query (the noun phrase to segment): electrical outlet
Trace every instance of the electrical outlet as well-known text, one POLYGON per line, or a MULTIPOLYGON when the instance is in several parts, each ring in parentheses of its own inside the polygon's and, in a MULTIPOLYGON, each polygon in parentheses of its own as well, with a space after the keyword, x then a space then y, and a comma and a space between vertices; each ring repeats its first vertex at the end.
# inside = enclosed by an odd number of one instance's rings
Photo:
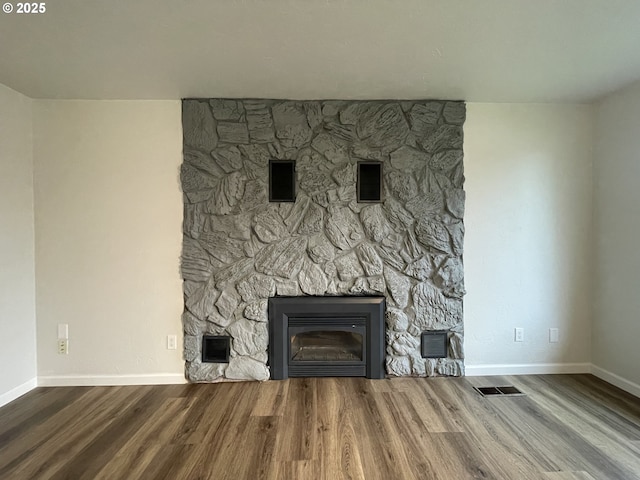
POLYGON ((58 342, 58 354, 61 354, 66 355, 69 353, 68 344, 68 340, 66 339, 59 339, 58 342))
POLYGON ((177 336, 175 335, 168 335, 167 338, 167 349, 172 350, 176 350, 177 348, 177 336))
POLYGON ((557 343, 559 340, 559 329, 557 328, 550 328, 549 331, 549 342, 552 343, 557 343))
POLYGON ((522 328, 515 328, 515 336, 514 341, 517 342, 523 342, 524 340, 524 329, 522 328))

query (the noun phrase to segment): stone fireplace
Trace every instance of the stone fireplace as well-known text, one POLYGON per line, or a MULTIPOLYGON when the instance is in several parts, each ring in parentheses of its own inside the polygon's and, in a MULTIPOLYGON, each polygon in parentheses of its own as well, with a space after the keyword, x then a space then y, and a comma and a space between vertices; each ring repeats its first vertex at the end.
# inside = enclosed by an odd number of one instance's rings
MULTIPOLYGON (((463 145, 464 102, 439 101, 313 101, 192 99, 183 100, 184 161, 180 170, 184 202, 182 269, 185 308, 183 316, 186 377, 195 382, 246 379, 264 380, 270 378, 268 299, 282 297, 382 296, 386 299, 384 364, 387 375, 460 375, 464 374, 462 298, 464 294, 463 269, 464 204, 463 145), (295 195, 292 201, 269 201, 270 161, 294 161, 295 195), (381 165, 381 196, 373 201, 360 201, 359 165, 369 161, 381 165), (229 363, 203 363, 202 344, 204 335, 230 338, 229 363), (447 356, 427 359, 420 353, 423 332, 447 332, 447 356)), ((340 334, 318 339, 302 338, 307 342, 338 342, 340 334)), ((357 337, 341 338, 348 342, 357 337)))

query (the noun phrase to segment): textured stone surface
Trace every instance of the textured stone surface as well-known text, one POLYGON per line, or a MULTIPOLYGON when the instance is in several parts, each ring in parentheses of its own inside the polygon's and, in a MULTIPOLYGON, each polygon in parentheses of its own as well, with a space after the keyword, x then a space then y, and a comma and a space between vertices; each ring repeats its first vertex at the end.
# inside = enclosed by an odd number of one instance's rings
POLYGON ((306 246, 306 239, 302 237, 292 237, 270 245, 259 252, 255 261, 255 267, 257 271, 269 275, 274 275, 285 278, 290 278, 293 274, 300 266, 306 246))
POLYGON ((417 104, 412 107, 408 115, 411 125, 412 132, 419 135, 423 135, 432 128, 437 125, 443 107, 441 102, 428 102, 424 104, 417 104))
POLYGON ((220 142, 223 142, 237 144, 245 144, 249 143, 249 132, 246 124, 242 123, 223 122, 219 122, 217 126, 218 137, 220 142))
POLYGON ((185 361, 193 361, 200 357, 200 346, 201 338, 196 336, 186 334, 183 339, 184 345, 184 349, 183 353, 185 361))
POLYGON ((310 128, 314 129, 322 124, 323 120, 322 111, 322 107, 320 102, 304 102, 304 106, 307 116, 307 122, 310 128))
POLYGON ((235 147, 220 148, 212 152, 212 156, 215 160, 215 163, 226 173, 231 173, 240 169, 243 165, 243 159, 242 161, 240 150, 234 146, 235 147))
POLYGON ((278 279, 276 279, 276 294, 280 296, 297 296, 301 294, 299 285, 298 281, 278 279))
POLYGON ((358 246, 356 251, 361 264, 367 276, 372 276, 381 275, 383 272, 383 263, 376 251, 370 244, 363 243, 358 246))
POLYGON ((276 289, 274 280, 269 276, 257 274, 252 274, 238 283, 237 288, 238 293, 242 296, 242 300, 246 302, 251 302, 260 299, 265 299, 275 295, 276 289))
POLYGON ((337 269, 338 275, 341 280, 348 280, 363 276, 364 272, 355 253, 352 252, 348 254, 340 257, 338 257, 333 261, 337 269))
POLYGON ((464 215, 465 201, 465 192, 461 189, 449 189, 445 193, 447 210, 455 217, 459 219, 462 219, 464 215))
POLYGON ((216 120, 229 121, 236 121, 240 120, 244 112, 244 107, 242 106, 242 102, 234 100, 218 99, 213 99, 209 101, 213 112, 213 115, 216 120))
POLYGON ((188 311, 184 311, 182 315, 182 320, 183 328, 185 335, 189 335, 194 336, 199 334, 203 332, 205 327, 205 322, 199 319, 192 314, 188 311))
POLYGON ((410 287, 410 281, 408 277, 397 272, 391 268, 385 268, 384 275, 389 292, 394 303, 401 308, 405 308, 408 304, 410 287))
POLYGON ((267 243, 273 243, 289 235, 287 228, 278 213, 273 210, 267 210, 259 213, 255 216, 253 221, 254 225, 254 230, 260 241, 267 243))
POLYGON ((311 139, 312 131, 308 124, 306 113, 302 104, 298 102, 285 102, 274 105, 272 108, 273 119, 276 131, 276 136, 286 148, 298 148, 308 143, 311 139))
POLYGON ((349 208, 333 205, 328 206, 329 215, 326 224, 326 234, 330 241, 337 247, 342 250, 348 250, 354 247, 363 240, 364 234, 360 223, 354 213, 349 208))
POLYGON ((432 154, 438 153, 441 154, 450 150, 457 149, 461 150, 463 143, 463 131, 461 127, 450 125, 441 125, 439 128, 422 140, 422 146, 425 151, 432 154))
POLYGON ((216 306, 220 315, 225 318, 231 318, 234 311, 239 304, 241 299, 234 287, 227 287, 220 295, 220 296, 216 302, 216 306))
POLYGON ((209 213, 225 215, 231 213, 244 195, 244 191, 246 180, 240 172, 234 172, 221 179, 213 190, 211 198, 207 203, 209 213))
POLYGON ((213 269, 209 257, 206 252, 197 241, 189 237, 185 236, 183 239, 183 250, 181 267, 182 275, 185 280, 201 281, 205 281, 212 275, 213 269))
POLYGON ((185 295, 187 298, 185 305, 188 311, 192 313, 197 319, 204 320, 215 308, 215 302, 220 294, 212 285, 211 278, 208 282, 197 284, 198 286, 191 292, 187 292, 185 288, 185 295))
POLYGON ((402 332, 406 331, 409 325, 409 319, 404 310, 399 309, 391 307, 387 307, 386 314, 386 322, 389 328, 397 332, 402 332))
POLYGON ((390 171, 386 176, 387 183, 391 194, 396 198, 404 202, 408 201, 416 196, 418 192, 418 188, 416 180, 411 174, 397 171, 390 171))
MULTIPOLYGON (((189 164, 183 164, 181 168, 181 176, 182 188, 184 192, 207 191, 216 187, 217 183, 215 179, 207 172, 200 170, 189 164)), ((212 192, 208 192, 210 197, 211 193, 212 192)))
POLYGON ((433 272, 433 268, 429 259, 425 256, 413 262, 406 267, 404 273, 418 280, 423 282, 428 280, 431 276, 433 272))
POLYGON ((360 109, 356 124, 356 132, 359 138, 372 147, 376 147, 385 150, 391 150, 402 145, 406 138, 409 131, 409 127, 406 121, 400 105, 396 103, 389 103, 369 102, 360 109))
POLYGON ((270 112, 262 103, 252 104, 245 102, 246 116, 250 138, 252 142, 261 143, 267 143, 275 141, 275 136, 273 128, 273 120, 270 112))
POLYGON ((267 299, 276 295, 386 295, 387 372, 392 375, 460 375, 464 373, 462 324, 464 212, 463 128, 465 113, 464 103, 437 101, 297 101, 212 99, 183 101, 184 159, 180 174, 184 201, 182 272, 185 310, 182 316, 187 379, 197 382, 267 379, 268 317, 267 299), (296 160, 297 201, 290 203, 268 203, 268 166, 270 158, 296 160), (356 162, 362 160, 383 161, 383 204, 357 203, 356 198, 356 162), (233 339, 230 364, 201 364, 200 356, 202 334, 230 335, 233 339), (443 360, 420 358, 420 332, 433 329, 449 330, 449 356, 443 360))
POLYGON ((326 275, 318 265, 308 260, 305 260, 298 276, 300 288, 306 295, 322 295, 326 292, 328 285, 328 281, 326 275))
POLYGON ((412 213, 414 218, 420 218, 441 212, 444 206, 444 202, 442 193, 438 191, 434 192, 429 192, 425 194, 417 195, 406 203, 407 210, 412 213))
POLYGON ((446 330, 454 327, 462 323, 462 301, 446 297, 435 287, 427 283, 417 284, 412 289, 412 294, 416 316, 416 324, 424 329, 433 330, 446 330))
POLYGON ((267 186, 259 180, 249 180, 246 184, 244 194, 241 203, 241 210, 245 212, 254 211, 260 207, 265 205, 268 201, 267 186))
POLYGON ((415 174, 419 174, 427 167, 430 156, 428 154, 420 150, 407 146, 403 146, 390 153, 390 161, 392 166, 398 170, 406 172, 412 172, 415 174))
POLYGON ((420 340, 407 332, 396 332, 392 330, 387 330, 386 334, 387 348, 388 353, 392 355, 398 355, 402 356, 409 355, 417 350, 420 344, 420 340))
POLYGON ((448 150, 436 153, 431 157, 430 164, 430 168, 435 171, 442 173, 449 172, 460 163, 462 162, 463 154, 462 150, 448 150))
POLYGON ((387 373, 391 375, 398 376, 406 376, 411 375, 411 366, 409 358, 405 356, 399 356, 388 354, 386 357, 386 365, 387 373))
POLYGON ((369 238, 375 242, 381 242, 390 232, 391 228, 384 214, 381 204, 364 206, 360 213, 360 217, 364 232, 369 238))
POLYGON ((218 140, 215 122, 211 111, 208 104, 197 100, 184 100, 182 104, 182 116, 183 134, 185 145, 197 148, 206 151, 210 151, 216 148, 218 140))
POLYGON ((444 291, 448 291, 454 289, 460 285, 463 280, 464 274, 462 261, 459 258, 451 257, 445 260, 440 266, 434 278, 435 283, 444 291))
POLYGON ((461 125, 463 124, 466 116, 466 107, 464 103, 458 102, 446 102, 443 113, 444 120, 448 123, 452 124, 461 125))
POLYGON ((227 327, 227 331, 232 337, 232 348, 234 352, 240 355, 245 355, 250 356, 266 350, 268 345, 268 332, 267 325, 264 323, 251 321, 243 318, 235 322, 227 327))
POLYGON ((445 253, 451 252, 450 237, 447 228, 440 222, 432 218, 421 218, 416 225, 415 230, 418 240, 424 245, 445 253))
POLYGON ((335 248, 324 235, 315 235, 309 239, 308 250, 309 257, 316 263, 324 263, 333 260, 335 257, 335 248))
POLYGON ((400 202, 393 198, 387 198, 384 203, 384 207, 387 217, 396 230, 405 230, 414 224, 414 218, 403 206, 400 202))
POLYGON ((203 364, 197 359, 191 362, 187 362, 186 373, 190 381, 195 382, 211 382, 216 380, 223 376, 227 368, 227 364, 207 363, 203 364))
POLYGON ((268 303, 266 299, 249 304, 245 307, 244 314, 247 319, 253 320, 259 322, 266 322, 267 320, 268 303))
POLYGON ((226 378, 234 380, 252 380, 263 381, 269 379, 269 371, 264 363, 247 356, 238 356, 231 359, 225 373, 226 378))
POLYGON ((324 209, 312 202, 307 209, 298 229, 298 233, 302 235, 312 235, 321 232, 324 226, 324 209))
POLYGON ((311 144, 313 148, 323 155, 329 160, 334 163, 337 164, 349 161, 348 145, 346 141, 333 135, 326 133, 321 133, 313 139, 311 144))

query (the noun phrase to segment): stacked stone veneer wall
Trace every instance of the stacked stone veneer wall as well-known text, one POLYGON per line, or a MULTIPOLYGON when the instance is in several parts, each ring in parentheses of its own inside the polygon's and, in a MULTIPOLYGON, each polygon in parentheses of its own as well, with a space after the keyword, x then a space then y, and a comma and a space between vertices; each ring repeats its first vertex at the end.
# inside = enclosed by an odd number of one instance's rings
POLYGON ((386 366, 390 375, 463 375, 463 218, 464 208, 463 143, 464 103, 439 101, 308 101, 193 99, 183 100, 184 163, 181 168, 184 209, 182 271, 184 282, 184 351, 187 379, 197 382, 230 379, 268 379, 267 359, 268 337, 267 298, 277 295, 385 295, 387 299, 386 366), (268 163, 270 159, 296 159, 297 195, 295 203, 268 203, 268 163), (383 161, 383 202, 359 204, 356 199, 356 167, 359 160, 383 161), (231 335, 231 358, 229 364, 204 364, 200 362, 202 334, 231 335), (425 359, 420 357, 420 333, 425 330, 449 330, 450 345, 448 359, 425 359))

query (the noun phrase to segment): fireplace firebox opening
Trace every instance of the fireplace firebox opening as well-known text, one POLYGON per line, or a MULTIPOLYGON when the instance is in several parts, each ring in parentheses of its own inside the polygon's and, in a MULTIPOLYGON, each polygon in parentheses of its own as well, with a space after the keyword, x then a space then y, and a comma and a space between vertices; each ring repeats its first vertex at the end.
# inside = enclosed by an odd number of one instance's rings
POLYGON ((272 379, 284 379, 290 377, 331 376, 361 376, 369 378, 384 378, 384 317, 385 301, 384 297, 277 297, 269 299, 269 362, 272 379))

